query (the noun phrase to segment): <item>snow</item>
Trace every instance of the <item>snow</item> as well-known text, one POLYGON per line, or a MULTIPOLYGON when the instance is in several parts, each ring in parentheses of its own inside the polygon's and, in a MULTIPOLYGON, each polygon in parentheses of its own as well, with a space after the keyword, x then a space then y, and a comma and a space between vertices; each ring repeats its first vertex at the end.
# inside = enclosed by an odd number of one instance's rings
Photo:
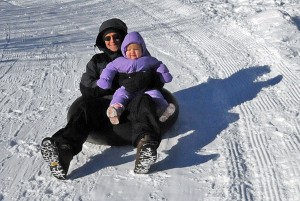
POLYGON ((18 200, 109 200, 113 201, 128 200, 149 200, 156 201, 189 200, 209 201, 230 200, 300 201, 300 81, 300 37, 300 0, 212 0, 208 1, 196 0, 133 0, 114 1, 106 0, 2 0, 0 4, 0 132, 0 182, 0 200, 9 201, 18 200), (180 106, 180 113, 177 123, 166 133, 158 151, 158 160, 149 174, 136 176, 133 171, 136 150, 132 146, 120 147, 101 146, 86 142, 82 152, 75 157, 71 164, 67 181, 61 181, 52 177, 40 154, 40 143, 42 139, 53 134, 66 124, 66 114, 73 101, 80 95, 79 82, 86 64, 95 52, 93 47, 100 23, 112 17, 118 17, 126 22, 130 31, 139 31, 145 39, 150 53, 167 65, 174 77, 173 81, 165 86, 176 96, 180 106))

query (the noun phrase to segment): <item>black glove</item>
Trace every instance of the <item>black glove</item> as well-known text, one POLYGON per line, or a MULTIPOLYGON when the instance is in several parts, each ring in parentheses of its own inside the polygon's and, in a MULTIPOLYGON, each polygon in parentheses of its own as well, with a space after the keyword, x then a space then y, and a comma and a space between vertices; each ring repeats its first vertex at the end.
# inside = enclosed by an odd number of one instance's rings
POLYGON ((134 92, 147 89, 154 88, 162 88, 164 84, 160 81, 159 75, 154 70, 150 70, 148 71, 138 72, 130 74, 129 77, 129 78, 123 80, 122 84, 128 92, 134 92))

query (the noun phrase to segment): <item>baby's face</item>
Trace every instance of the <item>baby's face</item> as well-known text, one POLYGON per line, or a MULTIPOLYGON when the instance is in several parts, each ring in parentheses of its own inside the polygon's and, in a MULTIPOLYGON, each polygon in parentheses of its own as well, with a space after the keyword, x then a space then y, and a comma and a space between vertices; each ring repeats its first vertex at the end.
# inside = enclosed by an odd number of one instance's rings
POLYGON ((126 51, 126 57, 133 60, 141 57, 142 55, 142 49, 140 45, 138 44, 131 44, 127 46, 126 51))

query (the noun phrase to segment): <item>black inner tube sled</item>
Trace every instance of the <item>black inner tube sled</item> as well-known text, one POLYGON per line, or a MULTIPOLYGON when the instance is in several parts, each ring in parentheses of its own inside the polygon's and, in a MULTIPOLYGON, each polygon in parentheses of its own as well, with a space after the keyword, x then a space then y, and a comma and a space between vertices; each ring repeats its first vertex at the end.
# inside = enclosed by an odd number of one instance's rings
MULTIPOLYGON (((95 144, 106 145, 118 145, 116 146, 132 144, 128 141, 125 141, 122 139, 118 137, 118 132, 131 132, 131 127, 130 123, 126 123, 122 125, 122 129, 115 130, 99 131, 94 131, 89 134, 87 141, 88 142, 95 144)), ((174 113, 171 117, 169 117, 167 121, 162 123, 160 122, 161 133, 163 134, 168 131, 171 127, 176 121, 178 117, 179 113, 179 108, 178 103, 176 99, 171 92, 164 88, 160 90, 163 95, 168 102, 174 104, 176 109, 174 113)), ((79 97, 73 102, 68 111, 67 117, 67 121, 69 121, 71 117, 77 110, 77 109, 83 101, 83 97, 79 97)), ((104 98, 108 98, 110 101, 112 96, 108 96, 104 98)), ((120 133, 120 136, 122 136, 122 133, 120 133)))

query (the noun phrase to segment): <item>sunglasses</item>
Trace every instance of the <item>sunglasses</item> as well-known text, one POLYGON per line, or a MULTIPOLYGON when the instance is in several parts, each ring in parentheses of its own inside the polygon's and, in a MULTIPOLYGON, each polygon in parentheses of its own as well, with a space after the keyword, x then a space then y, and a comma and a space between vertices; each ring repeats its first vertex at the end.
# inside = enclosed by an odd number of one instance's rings
POLYGON ((115 40, 120 40, 120 35, 118 34, 114 34, 116 35, 108 36, 104 37, 104 41, 110 41, 112 37, 114 41, 115 40))

